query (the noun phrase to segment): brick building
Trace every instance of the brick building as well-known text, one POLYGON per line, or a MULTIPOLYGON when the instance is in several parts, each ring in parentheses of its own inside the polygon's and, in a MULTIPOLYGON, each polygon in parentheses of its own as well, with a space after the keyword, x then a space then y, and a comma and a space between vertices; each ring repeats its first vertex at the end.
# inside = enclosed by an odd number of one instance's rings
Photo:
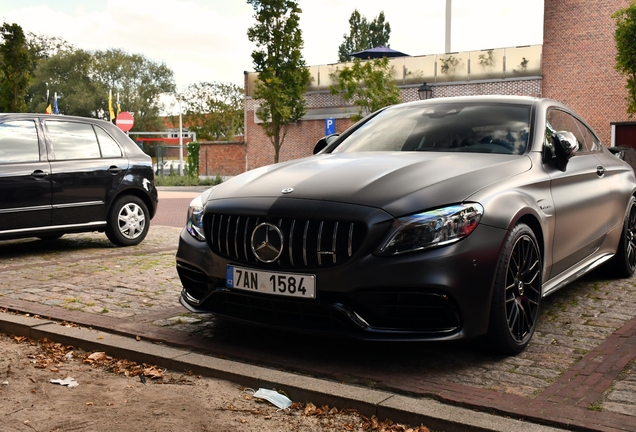
MULTIPOLYGON (((417 100, 417 88, 423 81, 432 84, 434 97, 492 94, 543 96, 564 102, 582 115, 596 130, 605 145, 636 145, 636 127, 626 115, 625 80, 615 69, 614 19, 610 16, 617 10, 629 6, 631 0, 544 0, 544 40, 542 46, 504 48, 500 49, 391 59, 404 102, 417 100), (445 77, 440 70, 440 61, 452 55, 460 60, 458 72, 445 77), (488 69, 480 60, 485 54, 494 60, 488 69)), ((310 66, 313 80, 305 96, 309 112, 302 120, 290 126, 280 153, 280 162, 311 155, 315 142, 325 134, 325 118, 336 118, 336 132, 341 133, 353 123, 348 117, 354 109, 338 97, 329 93, 330 74, 338 65, 310 66)), ((273 163, 275 151, 254 114, 259 104, 251 98, 255 77, 254 73, 245 73, 245 136, 242 151, 225 149, 207 161, 213 164, 200 171, 232 175, 239 169, 247 170, 273 163), (231 174, 219 171, 219 163, 234 167, 231 174)))
POLYGON ((605 145, 630 145, 612 132, 618 122, 619 134, 622 128, 629 128, 630 124, 620 124, 628 121, 625 84, 625 80, 614 68, 616 51, 614 37, 615 22, 611 15, 619 9, 630 6, 631 0, 544 0, 543 83, 543 96, 563 102, 579 113, 596 131, 605 145))

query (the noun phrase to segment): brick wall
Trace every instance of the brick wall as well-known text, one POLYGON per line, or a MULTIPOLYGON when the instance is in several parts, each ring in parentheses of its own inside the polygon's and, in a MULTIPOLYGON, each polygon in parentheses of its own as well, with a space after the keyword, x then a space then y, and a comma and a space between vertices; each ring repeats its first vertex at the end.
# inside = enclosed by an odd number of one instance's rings
POLYGON ((606 146, 611 144, 611 129, 610 122, 627 121, 625 79, 614 70, 616 49, 613 37, 615 26, 611 16, 616 10, 629 6, 631 0, 545 0, 544 5, 543 82, 543 96, 561 101, 579 113, 596 131, 606 146))
MULTIPOLYGON (((280 149, 279 162, 305 157, 312 154, 315 143, 325 135, 325 120, 301 120, 296 123, 288 125, 286 136, 280 149)), ((247 148, 248 170, 274 163, 274 148, 260 124, 254 124, 254 103, 253 99, 246 99, 246 106, 245 131, 247 148)), ((325 107, 318 104, 327 100, 334 100, 335 96, 322 94, 306 94, 308 108, 325 107)), ((336 132, 341 133, 354 123, 348 119, 336 119, 336 132)), ((330 106, 340 106, 338 105, 326 105, 330 106)))
POLYGON ((433 97, 448 97, 478 95, 513 95, 541 97, 542 79, 538 78, 536 79, 527 79, 519 80, 513 79, 492 81, 477 83, 467 83, 448 85, 437 85, 433 86, 433 97))
POLYGON ((199 154, 199 176, 214 177, 218 175, 223 176, 233 176, 245 172, 246 145, 242 140, 235 142, 201 142, 199 154))

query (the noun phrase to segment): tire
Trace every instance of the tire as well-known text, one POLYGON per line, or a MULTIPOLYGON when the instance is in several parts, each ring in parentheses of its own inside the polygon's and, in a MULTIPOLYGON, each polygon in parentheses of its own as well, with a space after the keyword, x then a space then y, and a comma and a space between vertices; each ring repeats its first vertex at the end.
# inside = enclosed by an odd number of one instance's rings
POLYGON ((111 242, 119 246, 129 246, 136 245, 143 241, 148 232, 150 221, 149 212, 146 205, 140 198, 130 195, 124 195, 117 199, 111 208, 107 220, 106 235, 111 242))
POLYGON ((628 204, 620 240, 616 254, 607 264, 605 269, 608 276, 612 277, 627 278, 631 277, 634 273, 636 269, 636 199, 632 196, 628 204))
POLYGON ((493 292, 488 337, 492 350, 499 354, 510 355, 518 354, 525 349, 533 335, 538 317, 541 300, 542 272, 542 263, 540 251, 533 231, 526 224, 518 224, 512 230, 507 238, 499 260, 493 292))

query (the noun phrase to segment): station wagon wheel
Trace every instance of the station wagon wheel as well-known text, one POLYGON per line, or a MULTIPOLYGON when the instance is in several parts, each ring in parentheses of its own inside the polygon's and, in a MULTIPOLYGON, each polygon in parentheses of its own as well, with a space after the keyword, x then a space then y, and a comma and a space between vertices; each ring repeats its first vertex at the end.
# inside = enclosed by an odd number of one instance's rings
POLYGON ((119 246, 129 246, 139 244, 146 236, 149 228, 150 220, 148 208, 141 199, 135 196, 130 195, 126 195, 117 199, 113 205, 108 215, 106 233, 110 241, 119 246))
POLYGON ((617 251, 614 257, 607 265, 608 275, 614 277, 628 278, 632 276, 636 269, 636 199, 631 197, 628 205, 622 230, 621 239, 619 243, 617 251))
POLYGON ((490 341, 493 349, 500 353, 509 355, 521 352, 528 344, 536 327, 541 299, 542 271, 541 254, 533 231, 526 224, 518 224, 511 232, 505 243, 499 262, 493 294, 489 331, 490 341))

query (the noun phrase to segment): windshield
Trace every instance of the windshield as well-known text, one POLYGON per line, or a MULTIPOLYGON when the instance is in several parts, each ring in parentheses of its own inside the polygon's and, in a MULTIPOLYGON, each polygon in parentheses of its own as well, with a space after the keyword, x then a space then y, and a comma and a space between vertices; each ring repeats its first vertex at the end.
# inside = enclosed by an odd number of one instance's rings
POLYGON ((408 151, 461 152, 481 153, 522 154, 527 149, 531 106, 519 104, 489 103, 443 103, 437 104, 396 106, 382 112, 372 118, 349 136, 336 148, 333 152, 408 151))

